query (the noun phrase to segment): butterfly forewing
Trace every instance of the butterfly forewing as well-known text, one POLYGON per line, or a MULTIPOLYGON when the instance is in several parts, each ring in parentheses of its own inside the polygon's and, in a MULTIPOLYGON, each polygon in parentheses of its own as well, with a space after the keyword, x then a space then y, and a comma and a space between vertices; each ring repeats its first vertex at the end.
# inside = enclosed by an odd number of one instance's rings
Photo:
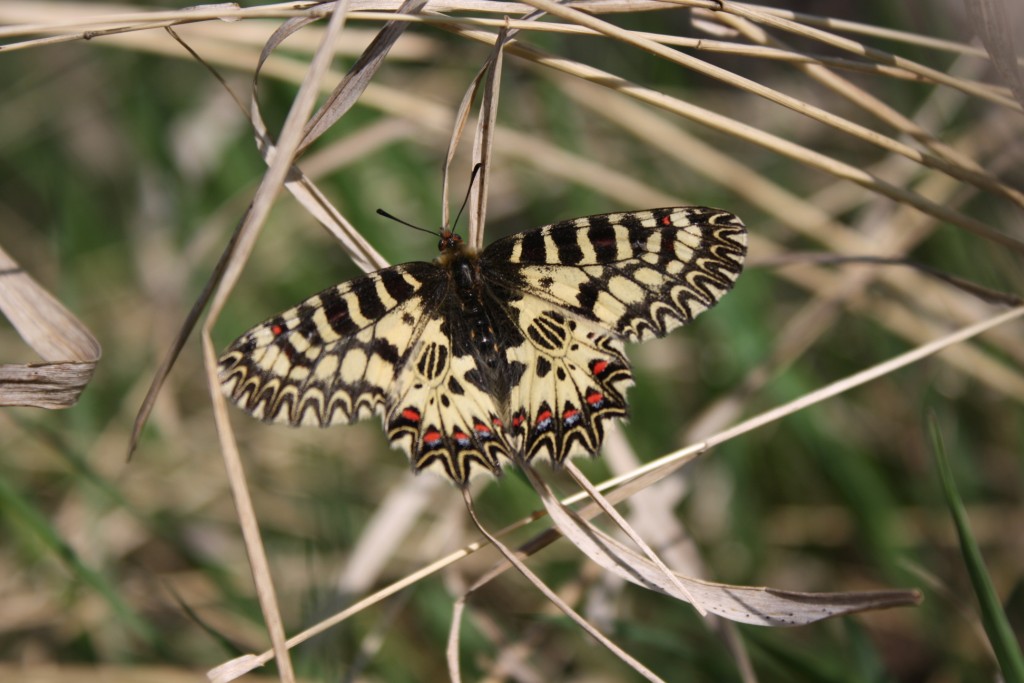
POLYGON ((395 374, 405 365, 410 349, 419 341, 431 311, 424 301, 437 298, 447 283, 434 264, 410 263, 363 276, 323 291, 291 309, 254 328, 234 342, 220 358, 220 379, 225 393, 243 409, 264 421, 325 426, 350 423, 383 411, 395 374))
POLYGON ((746 231, 739 219, 731 213, 703 207, 678 207, 637 212, 595 215, 554 224, 533 231, 516 234, 492 244, 482 256, 497 281, 515 277, 515 287, 579 316, 592 320, 607 332, 633 342, 666 335, 668 331, 686 323, 718 301, 730 289, 742 270, 747 241, 746 231))
POLYGON ((328 426, 380 414, 392 443, 407 452, 415 470, 435 469, 462 486, 476 473, 498 474, 515 449, 524 459, 545 458, 559 463, 574 455, 596 453, 603 440, 603 421, 626 414, 625 392, 633 382, 623 343, 661 336, 710 307, 730 289, 741 271, 746 249, 746 231, 733 214, 699 206, 591 216, 554 224, 499 240, 478 255, 450 240, 438 261, 410 263, 378 271, 327 290, 244 334, 222 355, 220 376, 225 393, 245 410, 264 420, 328 426))

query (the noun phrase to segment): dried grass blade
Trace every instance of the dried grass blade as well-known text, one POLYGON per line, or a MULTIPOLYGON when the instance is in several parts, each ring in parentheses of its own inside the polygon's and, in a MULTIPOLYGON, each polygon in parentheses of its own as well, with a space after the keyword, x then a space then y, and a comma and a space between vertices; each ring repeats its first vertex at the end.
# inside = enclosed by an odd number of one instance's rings
MULTIPOLYGON (((895 185, 867 171, 744 123, 693 104, 638 85, 606 71, 566 59, 520 43, 512 43, 505 48, 515 55, 542 65, 614 90, 634 99, 785 156, 913 207, 925 214, 950 223, 1020 254, 1024 254, 1024 242, 1010 235, 998 231, 981 221, 929 200, 917 193, 895 185)), ((495 37, 491 34, 449 25, 450 30, 483 42, 493 43, 495 37)))
MULTIPOLYGON (((209 316, 203 325, 202 336, 204 359, 221 449, 265 623, 278 664, 280 678, 287 683, 296 680, 287 646, 279 604, 241 462, 217 376, 217 358, 210 333, 228 295, 233 287, 277 196, 285 182, 303 136, 303 126, 313 107, 316 94, 324 73, 328 70, 334 43, 344 25, 348 7, 346 0, 342 0, 335 5, 321 43, 310 62, 308 69, 282 128, 278 147, 268 154, 268 168, 255 194, 251 208, 234 244, 235 250, 225 267, 225 272, 211 304, 209 316)), ((255 96, 257 72, 254 77, 252 109, 254 123, 258 116, 258 101, 255 96)), ((258 129, 257 142, 269 142, 264 132, 258 129)), ((260 61, 261 66, 270 52, 265 48, 260 61)), ((280 31, 272 37, 272 41, 278 39, 280 31)))
POLYGON ((328 68, 334 39, 343 26, 348 4, 343 0, 335 6, 328 29, 309 66, 301 86, 283 125, 277 147, 271 141, 259 110, 258 97, 258 80, 263 66, 275 47, 291 34, 313 21, 316 17, 304 16, 286 21, 268 40, 261 52, 253 78, 251 110, 251 120, 255 129, 257 146, 268 164, 268 169, 258 188, 237 240, 232 243, 235 252, 228 261, 223 278, 215 294, 210 313, 204 328, 208 331, 219 314, 227 295, 236 283, 243 265, 251 252, 258 234, 281 187, 285 184, 294 168, 291 162, 302 139, 302 126, 312 108, 320 80, 328 68), (281 152, 285 153, 286 159, 277 158, 281 152))
POLYGON ((608 517, 612 519, 621 530, 639 547, 650 562, 661 571, 661 575, 670 583, 674 585, 677 592, 703 616, 707 616, 707 611, 696 598, 669 568, 664 563, 654 551, 605 497, 597 490, 573 462, 569 461, 564 464, 566 470, 608 517))
POLYGON ((503 27, 500 31, 489 59, 483 97, 474 138, 472 156, 473 167, 481 168, 479 182, 471 189, 470 202, 468 238, 469 244, 478 249, 482 249, 485 223, 490 164, 499 98, 503 59, 503 50, 508 38, 508 27, 503 27))
POLYGON ((873 24, 849 20, 823 15, 819 15, 748 3, 732 3, 732 7, 739 5, 753 8, 765 14, 769 14, 812 26, 816 26, 834 31, 868 36, 905 44, 958 54, 984 57, 984 50, 959 42, 873 24))
POLYGON ((459 658, 459 638, 461 631, 462 617, 466 607, 469 591, 454 602, 451 622, 446 647, 446 657, 449 673, 449 680, 453 683, 461 683, 461 666, 459 658))
POLYGON ((207 679, 212 683, 229 683, 262 666, 265 662, 261 661, 257 656, 250 654, 245 654, 223 663, 206 672, 207 679))
POLYGON ((101 354, 100 344, 85 325, 20 267, 16 261, 0 247, 0 310, 10 321, 24 341, 47 362, 41 363, 0 365, 0 406, 28 406, 49 409, 65 408, 75 404, 91 378, 101 354))
POLYGON ((354 264, 365 272, 381 269, 390 265, 387 261, 343 215, 302 171, 293 166, 292 177, 297 179, 286 182, 285 187, 300 204, 337 239, 354 264))
MULTIPOLYGON (((529 4, 559 17, 593 29, 611 37, 632 45, 672 62, 719 80, 734 87, 757 95, 862 140, 959 179, 1003 196, 1019 205, 1024 206, 1024 194, 986 174, 962 167, 930 154, 924 153, 896 140, 804 101, 785 94, 742 76, 641 36, 585 13, 550 0, 530 0, 529 4)), ((756 12, 742 11, 736 7, 736 13, 756 21, 760 16, 756 12)), ((767 15, 765 21, 787 25, 791 23, 767 15)), ((868 49, 860 47, 864 54, 873 54, 868 49)), ((814 30, 814 35, 826 33, 814 30)), ((935 72, 939 76, 945 76, 940 72, 935 72)), ((901 60, 901 66, 908 60, 901 60)), ((889 54, 890 59, 897 59, 889 54)))
POLYGON ((1019 1, 1012 4, 1003 0, 965 0, 967 13, 1001 78, 1010 88, 1017 102, 1024 108, 1024 76, 1022 72, 1020 59, 1024 54, 1024 48, 1018 44, 1024 30, 1024 10, 1019 1))
MULTIPOLYGON (((529 467, 524 465, 528 478, 541 495, 541 499, 560 532, 600 566, 639 586, 688 602, 695 596, 708 611, 732 621, 764 626, 793 626, 811 623, 827 618, 863 611, 919 604, 920 596, 917 591, 895 590, 842 593, 809 593, 780 590, 767 587, 736 586, 700 580, 673 573, 673 580, 666 580, 663 567, 629 549, 592 525, 585 524, 581 518, 556 500, 529 467), (685 587, 682 591, 677 588, 680 584, 685 587)), ((532 550, 538 544, 530 544, 532 550)))
MULTIPOLYGON (((885 124, 912 137, 940 157, 951 163, 956 164, 975 172, 982 173, 983 169, 972 159, 939 140, 915 122, 864 89, 826 67, 823 61, 796 62, 794 66, 806 75, 877 118, 885 124)), ((793 52, 792 47, 782 40, 773 37, 761 27, 748 20, 723 13, 720 18, 756 44, 793 52)))
MULTIPOLYGON (((389 264, 298 167, 293 164, 288 172, 284 185, 297 201, 336 238, 358 267, 367 272, 385 267, 389 264)), ((290 20, 276 30, 262 50, 254 73, 252 103, 250 118, 255 132, 258 149, 269 166, 277 152, 258 107, 258 80, 263 68, 273 49, 298 29, 316 20, 316 16, 310 15, 290 20)), ((300 154, 308 134, 305 129, 296 154, 300 154)), ((367 85, 360 82, 358 90, 353 97, 353 102, 367 85)), ((336 121, 346 109, 335 108, 336 121)), ((336 93, 342 88, 339 84, 336 93)))
POLYGON ((208 329, 204 326, 202 333, 203 354, 220 448, 237 514, 264 622, 272 643, 272 649, 278 661, 279 675, 283 683, 294 683, 295 677, 285 636, 283 621, 259 527, 249 492, 241 459, 227 413, 226 402, 220 390, 220 384, 217 378, 217 356, 208 329))
MULTIPOLYGON (((646 679, 650 681, 663 681, 641 663, 623 650, 588 622, 565 602, 524 564, 517 554, 509 549, 487 530, 476 515, 468 490, 462 489, 467 509, 476 526, 501 553, 509 563, 513 566, 552 602, 557 607, 596 640, 646 679)), ((522 463, 524 470, 532 483, 546 490, 527 463, 522 463)), ((542 496, 551 497, 549 491, 542 496)))
MULTIPOLYGON (((697 596, 709 611, 729 620, 749 624, 774 627, 803 625, 829 618, 862 611, 920 604, 921 595, 915 590, 891 590, 835 593, 810 593, 781 590, 768 587, 748 587, 711 582, 678 575, 678 580, 686 586, 689 594, 697 596)), ((596 556, 615 557, 614 561, 601 562, 602 566, 636 585, 657 590, 680 600, 687 601, 686 595, 680 593, 662 579, 660 568, 598 529, 591 527, 589 531, 596 556)))
MULTIPOLYGON (((450 185, 449 181, 451 165, 454 159, 472 109, 472 105, 484 77, 489 71, 490 64, 488 61, 477 73, 464 94, 456 113, 443 167, 442 190, 442 225, 450 228, 450 212, 449 199, 450 185)), ((482 168, 482 172, 487 170, 482 168)))
POLYGON ((780 13, 769 11, 765 8, 742 3, 729 3, 726 11, 759 23, 837 48, 882 64, 894 66, 919 75, 927 80, 963 91, 968 94, 988 100, 1019 111, 1021 107, 1010 98, 994 97, 987 86, 955 78, 941 71, 927 67, 907 58, 867 46, 860 42, 783 17, 780 13))
MULTIPOLYGON (((306 126, 305 134, 298 148, 299 155, 345 114, 358 99, 380 67, 388 52, 408 26, 408 21, 390 21, 381 30, 341 81, 309 121, 306 126)), ((412 15, 418 14, 428 0, 406 0, 398 9, 398 13, 412 15)))
MULTIPOLYGON (((512 565, 507 562, 501 562, 476 579, 473 583, 453 604, 453 610, 446 649, 446 658, 449 669, 449 677, 452 683, 461 683, 461 665, 459 659, 459 647, 462 619, 470 598, 475 592, 495 578, 499 576, 512 565)), ((493 535, 500 537, 504 535, 509 531, 511 527, 506 527, 493 535)), ((517 552, 525 555, 523 548, 519 548, 517 552)))

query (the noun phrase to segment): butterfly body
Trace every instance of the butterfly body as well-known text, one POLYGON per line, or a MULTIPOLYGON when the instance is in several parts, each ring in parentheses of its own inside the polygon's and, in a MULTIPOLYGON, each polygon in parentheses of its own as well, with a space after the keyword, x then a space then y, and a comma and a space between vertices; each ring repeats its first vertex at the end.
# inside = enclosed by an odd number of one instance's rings
POLYGON ((452 299, 459 304, 449 317, 454 327, 451 336, 455 353, 459 355, 470 353, 476 357, 478 369, 488 377, 483 384, 492 388, 498 400, 506 397, 511 370, 502 351, 502 340, 516 341, 518 331, 501 308, 495 304, 495 298, 482 271, 482 263, 479 255, 459 241, 456 252, 443 252, 437 261, 438 265, 450 273, 449 291, 452 299))
POLYGON ((603 439, 603 421, 626 414, 625 391, 633 382, 623 343, 661 336, 710 307, 729 290, 742 269, 747 234, 738 219, 728 212, 700 207, 674 208, 584 217, 505 237, 477 253, 448 231, 442 231, 439 256, 433 263, 415 262, 384 269, 328 289, 245 333, 222 355, 220 375, 225 393, 245 410, 267 421, 329 426, 380 414, 391 442, 407 452, 415 470, 436 469, 461 486, 481 471, 497 475, 513 455, 559 463, 575 455, 596 453, 603 439))

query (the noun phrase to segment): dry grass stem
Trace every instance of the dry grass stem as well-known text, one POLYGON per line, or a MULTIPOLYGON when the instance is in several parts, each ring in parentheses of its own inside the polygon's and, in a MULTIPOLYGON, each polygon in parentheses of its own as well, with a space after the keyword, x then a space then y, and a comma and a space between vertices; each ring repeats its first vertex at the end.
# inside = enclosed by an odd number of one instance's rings
MULTIPOLYGON (((464 492, 467 509, 477 527, 493 546, 498 549, 508 562, 555 606, 571 619, 585 632, 614 654, 637 673, 653 683, 663 681, 640 662, 624 651, 575 611, 526 566, 516 552, 511 551, 486 529, 477 517, 469 492, 464 492)), ((537 491, 542 492, 541 497, 550 515, 556 509, 561 509, 559 504, 551 497, 549 492, 527 463, 522 463, 523 470, 537 491)))
MULTIPOLYGON (((600 508, 641 551, 648 560, 660 571, 662 575, 683 598, 693 606, 701 616, 706 616, 708 611, 690 592, 674 573, 667 567, 661 559, 649 545, 632 527, 627 521, 603 495, 597 490, 580 470, 571 461, 566 463, 566 469, 577 483, 600 508)), ((575 529, 581 527, 572 527, 565 529, 560 527, 560 531, 572 541, 575 529)))
POLYGON ((0 250, 0 308, 14 327, 0 330, 2 348, 39 354, 45 362, 0 366, 0 406, 75 407, 75 411, 0 411, 0 503, 11 539, 0 551, 6 653, 26 681, 50 662, 158 662, 209 668, 208 679, 228 683, 273 662, 280 681, 297 681, 293 660, 314 677, 444 679, 549 680, 593 677, 719 676, 729 666, 746 682, 799 660, 813 678, 842 661, 898 679, 992 675, 991 646, 966 600, 949 600, 963 580, 954 536, 932 482, 921 407, 942 413, 976 457, 958 464, 963 495, 999 588, 1016 585, 1024 573, 1020 543, 1002 527, 1021 510, 1018 415, 1024 402, 1020 277, 1024 90, 1017 9, 1009 2, 972 0, 914 20, 922 33, 856 19, 893 15, 873 2, 844 8, 850 20, 726 0, 630 1, 351 0, 347 3, 210 4, 181 10, 17 0, 0 5, 0 58, 7 59, 7 122, 0 134, 11 176, 0 193, 0 237, 19 261, 0 250), (607 211, 696 204, 722 207, 742 217, 750 232, 748 270, 722 305, 682 333, 632 349, 631 420, 607 432, 604 458, 539 475, 526 463, 494 484, 454 492, 438 479, 410 477, 376 425, 293 431, 230 418, 215 369, 226 338, 330 283, 431 253, 425 235, 376 231, 371 210, 381 205, 421 226, 423 211, 453 228, 448 199, 479 164, 470 186, 467 243, 473 246, 532 225, 607 211), (743 643, 758 637, 736 623, 778 627, 918 603, 926 594, 927 610, 888 610, 852 623, 854 640, 823 626, 780 635, 752 662, 743 643), (917 590, 858 590, 915 580, 897 569, 909 564, 927 581, 917 590), (137 442, 149 418, 140 458, 123 471, 123 444, 137 442), (130 416, 159 357, 164 357, 133 427, 130 416), (936 614, 963 636, 935 638, 936 614), (561 500, 551 492, 574 482, 582 490, 561 500), (198 346, 187 342, 205 310, 198 346))
MULTIPOLYGON (((286 643, 283 624, 272 577, 239 455, 217 379, 217 357, 211 337, 211 330, 229 293, 237 281, 242 265, 250 253, 260 229, 265 222, 272 203, 283 186, 304 136, 304 125, 308 121, 323 75, 327 71, 333 51, 332 46, 343 28, 347 9, 346 2, 337 3, 322 44, 313 58, 306 76, 284 123, 276 147, 272 150, 266 145, 268 168, 241 229, 232 259, 226 265, 224 275, 212 298, 209 315, 203 325, 202 336, 205 364, 226 467, 261 606, 282 682, 291 683, 295 677, 286 643)), ((253 115, 258 113, 255 95, 253 101, 253 115)))

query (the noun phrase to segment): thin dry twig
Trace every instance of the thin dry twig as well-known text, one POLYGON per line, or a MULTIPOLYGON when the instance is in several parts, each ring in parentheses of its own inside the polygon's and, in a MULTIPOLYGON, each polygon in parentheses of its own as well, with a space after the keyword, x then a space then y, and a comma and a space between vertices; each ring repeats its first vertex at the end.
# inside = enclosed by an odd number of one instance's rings
MULTIPOLYGON (((499 539, 490 533, 477 517, 468 491, 463 489, 467 509, 480 532, 487 538, 491 545, 498 549, 509 563, 522 575, 528 579, 549 601, 575 622, 587 633, 643 677, 650 681, 663 681, 640 662, 624 651, 587 621, 567 604, 523 563, 519 556, 501 543, 499 539)), ((539 482, 529 465, 523 461, 522 465, 528 477, 533 477, 530 482, 539 482)))
MULTIPOLYGON (((344 26, 348 4, 343 0, 335 6, 322 44, 310 63, 307 76, 297 94, 282 129, 276 148, 264 147, 268 155, 268 169, 256 194, 246 222, 241 228, 233 257, 226 265, 223 278, 214 294, 208 318, 204 323, 201 335, 206 369, 222 451, 261 607, 277 661, 282 681, 289 683, 296 680, 285 640, 283 624, 272 578, 252 504, 241 461, 226 412, 225 402, 217 376, 217 357, 212 342, 211 329, 240 273, 241 265, 251 252, 259 230, 265 222, 271 206, 291 169, 303 137, 303 125, 308 120, 323 73, 328 69, 335 41, 344 26)), ((276 36, 282 36, 303 24, 301 20, 283 26, 276 36)), ((258 103, 254 92, 253 105, 254 121, 258 112, 258 103)), ((266 143, 264 135, 257 139, 266 143)))

